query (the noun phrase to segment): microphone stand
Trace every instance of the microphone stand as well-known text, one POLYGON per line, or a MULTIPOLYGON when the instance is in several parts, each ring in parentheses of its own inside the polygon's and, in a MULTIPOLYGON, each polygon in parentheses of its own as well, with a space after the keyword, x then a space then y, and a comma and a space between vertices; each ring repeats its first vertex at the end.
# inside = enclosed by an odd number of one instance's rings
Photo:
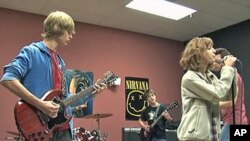
MULTIPOLYGON (((238 73, 235 67, 236 74, 234 75, 236 75, 236 79, 233 80, 232 87, 232 105, 233 119, 233 125, 237 124, 235 122, 235 99, 234 101, 235 93, 235 87, 233 86, 236 86, 236 90, 238 86, 238 82, 235 81, 238 80, 238 73)), ((242 63, 241 61, 237 59, 238 63, 239 62, 241 72, 243 70, 242 67, 242 63)), ((241 110, 240 115, 241 113, 240 118, 240 124, 242 124, 242 116, 241 111, 242 113, 242 108, 239 110, 241 110)), ((240 95, 241 101, 242 102, 242 95, 240 92, 241 97, 240 95)), ((239 92, 238 94, 235 96, 239 96, 239 92)), ((243 79, 243 77, 240 78, 243 79)), ((242 103, 241 104, 242 107, 242 103)))
MULTIPOLYGON (((235 103, 234 102, 235 93, 234 93, 235 91, 234 91, 235 88, 234 87, 236 85, 237 86, 237 83, 235 83, 235 79, 233 80, 233 83, 232 83, 232 112, 233 112, 233 125, 235 125, 235 103)), ((237 75, 237 74, 236 74, 237 75)), ((237 76, 236 77, 237 77, 237 76)))
MULTIPOLYGON (((238 73, 236 68, 234 68, 236 73, 234 74, 236 75, 234 79, 233 78, 232 87, 232 106, 233 120, 233 125, 235 125, 235 102, 234 98, 235 100, 235 95, 237 96, 239 96, 235 94, 235 88, 234 86, 236 86, 236 90, 237 90, 238 84, 236 81, 238 78, 238 73)), ((237 60, 240 64, 241 69, 242 71, 242 62, 241 61, 237 59, 237 60)))

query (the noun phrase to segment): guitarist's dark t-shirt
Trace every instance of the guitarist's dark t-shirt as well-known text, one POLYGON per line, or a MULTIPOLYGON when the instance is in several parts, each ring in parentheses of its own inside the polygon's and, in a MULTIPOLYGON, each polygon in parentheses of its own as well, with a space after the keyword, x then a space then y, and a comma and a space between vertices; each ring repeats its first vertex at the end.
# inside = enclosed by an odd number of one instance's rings
MULTIPOLYGON (((154 121, 156 119, 161 115, 163 111, 167 109, 166 108, 164 105, 160 105, 157 115, 155 115, 156 113, 157 107, 153 107, 149 106, 143 111, 141 115, 141 119, 144 121, 147 121, 150 126, 154 121)), ((165 129, 167 123, 165 122, 167 121, 163 116, 155 125, 153 128, 152 134, 151 132, 153 138, 161 139, 165 139, 166 138, 165 133, 166 132, 165 129)))

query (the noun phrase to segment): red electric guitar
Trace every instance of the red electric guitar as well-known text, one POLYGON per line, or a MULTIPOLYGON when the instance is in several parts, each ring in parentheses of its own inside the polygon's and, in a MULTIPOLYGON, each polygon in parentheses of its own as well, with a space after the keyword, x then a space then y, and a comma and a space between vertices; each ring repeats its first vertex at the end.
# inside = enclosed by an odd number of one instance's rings
MULTIPOLYGON (((96 95, 95 91, 94 86, 90 86, 67 99, 63 100, 59 99, 62 93, 62 91, 58 90, 51 90, 46 93, 42 99, 48 101, 52 101, 59 104, 60 106, 58 114, 59 115, 55 118, 51 118, 47 115, 43 113, 39 110, 33 106, 21 100, 16 103, 14 111, 16 123, 19 130, 22 134, 24 136, 25 140, 32 141, 49 141, 49 138, 52 136, 53 130, 66 124, 68 124, 72 117, 67 116, 65 111, 67 107, 68 107, 78 100, 84 97, 88 100, 92 99, 92 95, 96 95)), ((108 86, 114 85, 113 84, 113 82, 118 78, 111 72, 109 71, 105 73, 105 79, 99 81, 100 83, 104 83, 108 86)))

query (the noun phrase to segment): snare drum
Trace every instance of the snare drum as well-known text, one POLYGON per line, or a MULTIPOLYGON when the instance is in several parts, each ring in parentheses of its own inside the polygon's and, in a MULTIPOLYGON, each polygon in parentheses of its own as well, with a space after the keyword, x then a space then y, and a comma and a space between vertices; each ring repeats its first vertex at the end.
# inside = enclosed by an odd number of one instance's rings
POLYGON ((74 128, 73 131, 73 141, 88 141, 88 139, 86 135, 88 131, 84 128, 80 127, 76 127, 78 128, 74 128))
POLYGON ((95 139, 97 139, 95 135, 96 135, 96 131, 95 134, 92 130, 91 132, 85 129, 86 128, 77 127, 79 128, 74 128, 73 131, 73 135, 74 133, 73 137, 74 137, 73 141, 98 141, 95 139))
POLYGON ((90 131, 91 134, 94 140, 95 141, 100 141, 99 136, 99 132, 96 130, 94 129, 90 131))

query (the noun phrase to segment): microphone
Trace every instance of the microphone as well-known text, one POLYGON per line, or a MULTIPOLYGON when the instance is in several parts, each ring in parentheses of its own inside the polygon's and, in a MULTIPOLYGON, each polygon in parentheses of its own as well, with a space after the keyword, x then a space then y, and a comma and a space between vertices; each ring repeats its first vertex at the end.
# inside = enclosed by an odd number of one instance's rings
MULTIPOLYGON (((224 58, 220 61, 222 62, 226 61, 228 57, 229 56, 224 56, 224 58)), ((241 62, 238 58, 236 61, 237 62, 241 62)))

